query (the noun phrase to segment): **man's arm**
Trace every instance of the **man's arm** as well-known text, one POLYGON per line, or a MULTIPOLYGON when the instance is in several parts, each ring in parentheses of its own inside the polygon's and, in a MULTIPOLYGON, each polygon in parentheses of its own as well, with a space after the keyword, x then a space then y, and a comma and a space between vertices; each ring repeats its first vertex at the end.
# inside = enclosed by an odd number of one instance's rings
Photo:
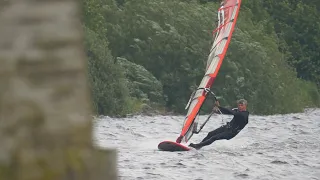
POLYGON ((220 110, 222 114, 228 114, 233 115, 236 113, 230 109, 225 108, 220 106, 217 107, 220 109, 220 110))
POLYGON ((217 110, 218 107, 220 111, 222 114, 227 114, 234 115, 235 113, 235 111, 222 107, 220 105, 219 101, 217 101, 216 100, 215 105, 213 110, 218 113, 217 110))

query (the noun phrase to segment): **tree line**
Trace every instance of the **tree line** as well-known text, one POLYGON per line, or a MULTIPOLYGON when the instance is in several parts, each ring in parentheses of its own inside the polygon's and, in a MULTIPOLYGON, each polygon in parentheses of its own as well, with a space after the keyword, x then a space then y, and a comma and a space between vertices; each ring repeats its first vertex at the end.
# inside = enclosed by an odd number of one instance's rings
MULTIPOLYGON (((86 53, 89 61, 88 68, 96 113, 104 115, 124 115, 132 113, 169 113, 185 114, 184 108, 192 92, 199 84, 203 76, 206 62, 212 42, 212 32, 216 27, 216 12, 220 3, 195 0, 173 0, 169 1, 161 0, 83 0, 83 25, 85 36, 86 53)), ((219 97, 221 104, 227 106, 233 106, 238 98, 248 99, 250 112, 257 114, 266 114, 300 112, 306 107, 320 107, 319 88, 319 55, 318 51, 320 27, 316 19, 319 19, 319 1, 289 1, 261 0, 249 1, 243 0, 235 30, 226 56, 212 89, 219 97)), ((211 108, 212 102, 208 101, 203 108, 204 112, 208 112, 211 108)))

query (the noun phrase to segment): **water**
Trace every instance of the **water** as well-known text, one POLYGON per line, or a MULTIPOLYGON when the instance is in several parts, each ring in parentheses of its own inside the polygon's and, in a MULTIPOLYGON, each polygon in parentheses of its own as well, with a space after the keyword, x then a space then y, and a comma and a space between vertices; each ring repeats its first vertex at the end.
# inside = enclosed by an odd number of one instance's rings
MULTIPOLYGON (((250 115, 247 127, 242 131, 233 140, 221 140, 214 143, 199 150, 193 150, 185 152, 166 152, 157 150, 157 146, 161 141, 168 140, 175 141, 179 135, 184 116, 139 116, 127 118, 117 118, 101 117, 96 119, 94 129, 94 139, 96 144, 102 148, 107 147, 117 148, 118 152, 118 169, 119 179, 124 180, 216 180, 231 180, 235 179, 262 180, 271 180, 275 179, 292 180, 300 180, 304 179, 313 180, 320 180, 320 109, 306 110, 306 113, 268 116, 260 116, 250 115)), ((196 143, 202 140, 209 131, 220 126, 223 122, 230 121, 232 117, 228 116, 214 115, 203 129, 198 135, 194 135, 190 141, 196 143)), ((205 117, 199 118, 203 122, 205 117)))

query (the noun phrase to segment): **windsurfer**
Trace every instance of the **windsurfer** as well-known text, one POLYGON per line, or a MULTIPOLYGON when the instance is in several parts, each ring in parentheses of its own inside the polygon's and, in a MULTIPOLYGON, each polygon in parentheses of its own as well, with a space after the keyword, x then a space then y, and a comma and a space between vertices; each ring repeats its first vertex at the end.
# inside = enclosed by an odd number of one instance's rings
POLYGON ((220 111, 223 114, 227 114, 234 115, 233 119, 225 125, 222 126, 208 133, 208 134, 201 142, 197 144, 192 143, 188 146, 198 149, 211 144, 215 141, 224 139, 229 140, 236 136, 243 128, 247 125, 248 121, 249 112, 247 110, 247 102, 245 99, 241 99, 237 101, 237 103, 238 108, 236 109, 229 109, 220 106, 219 101, 216 101, 213 111, 217 113, 220 111))

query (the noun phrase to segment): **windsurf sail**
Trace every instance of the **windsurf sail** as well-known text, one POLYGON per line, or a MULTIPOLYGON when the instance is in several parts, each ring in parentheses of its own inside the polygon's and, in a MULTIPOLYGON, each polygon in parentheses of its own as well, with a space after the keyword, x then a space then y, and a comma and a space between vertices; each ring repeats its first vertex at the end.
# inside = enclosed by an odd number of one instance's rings
POLYGON ((218 19, 218 26, 213 32, 214 40, 208 57, 206 66, 205 70, 205 74, 200 84, 196 90, 191 95, 189 101, 186 106, 187 112, 180 135, 175 142, 179 143, 183 142, 188 142, 194 133, 194 127, 197 123, 199 112, 208 94, 212 93, 210 89, 217 76, 219 70, 221 66, 225 56, 234 30, 241 4, 241 0, 223 0, 221 3, 217 13, 218 19))

